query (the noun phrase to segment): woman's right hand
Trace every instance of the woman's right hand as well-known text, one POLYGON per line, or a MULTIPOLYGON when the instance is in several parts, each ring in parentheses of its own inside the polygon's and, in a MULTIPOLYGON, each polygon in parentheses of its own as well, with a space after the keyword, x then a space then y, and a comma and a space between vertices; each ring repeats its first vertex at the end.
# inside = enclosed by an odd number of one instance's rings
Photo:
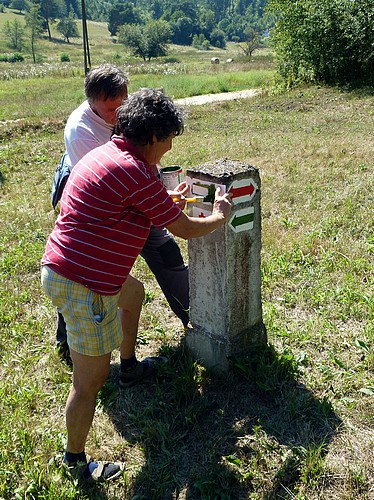
POLYGON ((232 193, 225 193, 221 196, 221 188, 222 187, 218 186, 215 193, 215 198, 213 206, 213 213, 220 213, 223 215, 224 219, 228 218, 231 212, 232 203, 231 201, 232 197, 232 193))

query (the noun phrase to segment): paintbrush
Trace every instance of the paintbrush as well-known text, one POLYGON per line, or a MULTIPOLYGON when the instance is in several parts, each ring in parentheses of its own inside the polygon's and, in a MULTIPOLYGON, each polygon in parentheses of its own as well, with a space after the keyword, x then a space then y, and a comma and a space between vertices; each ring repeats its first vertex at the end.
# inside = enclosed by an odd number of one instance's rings
POLYGON ((180 201, 184 201, 188 203, 194 203, 203 202, 205 198, 204 196, 195 196, 193 197, 188 197, 183 200, 179 200, 179 198, 173 197, 173 201, 176 202, 180 201))

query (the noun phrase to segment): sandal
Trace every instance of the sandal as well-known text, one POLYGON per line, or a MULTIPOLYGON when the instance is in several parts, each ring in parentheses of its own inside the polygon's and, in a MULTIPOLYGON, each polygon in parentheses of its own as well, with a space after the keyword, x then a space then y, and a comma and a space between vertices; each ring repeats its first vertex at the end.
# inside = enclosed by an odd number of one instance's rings
POLYGON ((63 462, 64 467, 72 477, 88 482, 92 482, 111 481, 117 479, 121 474, 124 469, 124 464, 120 462, 115 462, 115 463, 103 461, 90 461, 88 462, 79 462, 71 463, 63 462))
POLYGON ((157 366, 167 361, 167 357, 161 357, 154 356, 152 357, 148 357, 143 360, 136 363, 135 367, 127 371, 121 371, 120 374, 119 384, 120 388, 126 388, 131 387, 135 385, 139 382, 155 374, 156 372, 157 366))

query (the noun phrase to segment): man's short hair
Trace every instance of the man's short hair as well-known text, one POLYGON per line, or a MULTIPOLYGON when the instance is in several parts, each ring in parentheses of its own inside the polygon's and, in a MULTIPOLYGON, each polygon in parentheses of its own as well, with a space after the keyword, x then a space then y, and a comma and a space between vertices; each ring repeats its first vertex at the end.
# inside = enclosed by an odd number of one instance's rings
POLYGON ((124 137, 135 145, 141 145, 152 144, 154 136, 160 141, 166 140, 171 134, 178 135, 182 134, 184 127, 182 110, 177 107, 170 98, 163 94, 161 90, 157 89, 143 88, 129 95, 127 100, 117 110, 117 124, 115 128, 115 133, 124 137))
POLYGON ((85 79, 84 88, 86 97, 89 102, 93 102, 100 98, 106 100, 109 98, 114 99, 127 93, 128 77, 126 73, 119 68, 107 63, 92 69, 87 75, 85 79))

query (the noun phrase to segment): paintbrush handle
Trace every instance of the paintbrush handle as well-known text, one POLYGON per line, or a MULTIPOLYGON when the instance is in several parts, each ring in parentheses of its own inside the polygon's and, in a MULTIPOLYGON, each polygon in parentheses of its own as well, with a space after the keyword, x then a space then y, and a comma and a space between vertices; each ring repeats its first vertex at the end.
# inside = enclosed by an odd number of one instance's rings
MULTIPOLYGON (((198 197, 189 197, 184 199, 185 202, 190 203, 203 202, 204 198, 204 197, 200 196, 202 197, 196 196, 198 197)), ((175 202, 180 201, 178 198, 173 198, 174 203, 175 202)))

